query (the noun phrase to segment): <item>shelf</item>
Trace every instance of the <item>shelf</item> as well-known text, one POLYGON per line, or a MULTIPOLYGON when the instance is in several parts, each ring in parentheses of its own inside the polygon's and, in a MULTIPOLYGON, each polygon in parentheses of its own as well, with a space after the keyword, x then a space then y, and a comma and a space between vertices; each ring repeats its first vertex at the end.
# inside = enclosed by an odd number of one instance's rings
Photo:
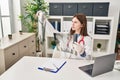
POLYGON ((48 53, 46 54, 52 54, 53 53, 53 49, 52 48, 48 48, 47 51, 48 53))
POLYGON ((110 39, 112 37, 109 35, 104 35, 96 34, 92 36, 95 38, 93 39, 110 39))
POLYGON ((95 51, 92 53, 92 57, 99 57, 104 55, 111 54, 105 51, 95 51))
MULTIPOLYGON (((113 21, 114 23, 114 18, 112 17, 100 17, 90 16, 86 16, 87 18, 87 30, 88 34, 92 39, 92 51, 95 57, 96 56, 98 55, 98 56, 110 53, 114 53, 114 45, 113 45, 116 40, 117 39, 112 38, 113 36, 111 35, 117 35, 113 33, 115 32, 113 31, 115 27, 112 25, 114 25, 113 21), (97 49, 97 43, 101 43, 102 45, 101 51, 98 54, 97 49), (96 34, 95 30, 99 30, 98 31, 96 34), (102 32, 102 33, 100 32, 101 30, 102 32), (97 29, 96 27, 97 24, 97 29)), ((70 31, 72 23, 72 20, 73 16, 50 16, 49 19, 52 23, 52 21, 55 22, 55 21, 60 22, 60 31, 61 29, 60 33, 62 32, 66 32, 68 33, 70 31)), ((53 49, 51 47, 50 43, 54 38, 54 36, 49 34, 45 37, 47 37, 46 40, 47 38, 46 42, 47 40, 46 44, 47 42, 46 47, 46 54, 51 54, 53 53, 53 49)))
POLYGON ((47 37, 47 48, 50 49, 51 48, 52 49, 51 41, 55 40, 54 39, 54 37, 47 37))
POLYGON ((113 17, 94 17, 95 20, 104 20, 102 21, 106 20, 111 21, 113 20, 113 17))
POLYGON ((52 17, 48 19, 51 24, 53 27, 55 29, 60 32, 61 32, 61 18, 60 17, 56 18, 54 17, 52 17))
POLYGON ((94 39, 93 42, 93 52, 96 52, 97 50, 97 44, 100 43, 101 45, 101 51, 104 52, 108 52, 110 47, 109 44, 110 46, 110 42, 108 38, 108 40, 104 39, 94 39))

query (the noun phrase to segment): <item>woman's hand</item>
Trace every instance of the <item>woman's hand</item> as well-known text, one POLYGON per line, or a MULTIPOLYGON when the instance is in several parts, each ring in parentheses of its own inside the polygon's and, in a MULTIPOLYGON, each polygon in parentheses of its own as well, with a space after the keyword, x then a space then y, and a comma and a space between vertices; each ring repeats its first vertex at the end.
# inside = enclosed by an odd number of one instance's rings
POLYGON ((73 51, 74 49, 77 53, 78 54, 76 55, 81 54, 84 52, 84 46, 75 42, 73 44, 73 51))

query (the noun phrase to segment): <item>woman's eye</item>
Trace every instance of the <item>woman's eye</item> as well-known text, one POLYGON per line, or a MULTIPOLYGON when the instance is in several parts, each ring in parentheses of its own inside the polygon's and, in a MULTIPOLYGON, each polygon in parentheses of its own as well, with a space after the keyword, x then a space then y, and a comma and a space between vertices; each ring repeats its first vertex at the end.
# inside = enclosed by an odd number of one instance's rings
POLYGON ((76 23, 78 22, 73 22, 76 23))

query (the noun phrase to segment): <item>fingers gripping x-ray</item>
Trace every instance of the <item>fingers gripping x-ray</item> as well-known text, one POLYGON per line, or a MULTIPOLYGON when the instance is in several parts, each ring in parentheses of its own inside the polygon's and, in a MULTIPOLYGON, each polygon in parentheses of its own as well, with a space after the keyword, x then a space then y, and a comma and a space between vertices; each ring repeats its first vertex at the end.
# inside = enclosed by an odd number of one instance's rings
POLYGON ((54 36, 56 43, 60 45, 61 49, 62 50, 66 50, 67 46, 66 44, 68 41, 69 36, 68 38, 69 35, 66 33, 67 34, 54 33, 54 36))

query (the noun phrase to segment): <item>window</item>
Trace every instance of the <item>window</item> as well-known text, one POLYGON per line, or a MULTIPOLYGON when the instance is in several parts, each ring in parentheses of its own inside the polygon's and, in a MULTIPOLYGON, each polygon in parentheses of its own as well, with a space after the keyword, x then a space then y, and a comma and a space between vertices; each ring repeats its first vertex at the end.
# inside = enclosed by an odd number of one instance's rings
POLYGON ((13 25, 11 24, 12 22, 11 23, 12 19, 11 20, 12 16, 11 14, 12 10, 12 0, 0 0, 0 38, 9 34, 12 33, 12 29, 11 31, 12 27, 11 26, 13 25))

